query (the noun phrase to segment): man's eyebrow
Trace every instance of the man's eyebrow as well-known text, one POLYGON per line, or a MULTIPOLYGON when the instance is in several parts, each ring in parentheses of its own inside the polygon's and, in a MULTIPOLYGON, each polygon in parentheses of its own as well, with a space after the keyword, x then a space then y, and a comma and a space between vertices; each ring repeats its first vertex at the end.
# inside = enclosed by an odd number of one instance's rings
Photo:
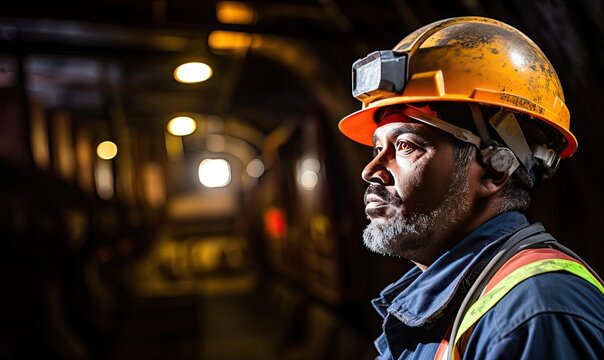
MULTIPOLYGON (((415 127, 409 124, 402 124, 402 125, 393 130, 388 134, 388 138, 393 139, 398 137, 403 134, 410 133, 418 136, 423 140, 427 142, 426 135, 425 137, 426 130, 415 127)), ((374 134, 372 140, 375 145, 377 141, 377 137, 375 133, 374 134)))

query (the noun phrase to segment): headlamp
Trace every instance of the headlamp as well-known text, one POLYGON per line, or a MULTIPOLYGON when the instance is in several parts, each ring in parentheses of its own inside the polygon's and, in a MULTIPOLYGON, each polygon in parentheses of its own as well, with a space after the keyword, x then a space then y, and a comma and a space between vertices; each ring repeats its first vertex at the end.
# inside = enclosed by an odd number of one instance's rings
POLYGON ((405 85, 407 78, 407 54, 389 50, 384 51, 378 51, 371 53, 364 58, 357 60, 352 67, 352 92, 354 97, 361 100, 380 92, 397 93, 402 91, 405 85))

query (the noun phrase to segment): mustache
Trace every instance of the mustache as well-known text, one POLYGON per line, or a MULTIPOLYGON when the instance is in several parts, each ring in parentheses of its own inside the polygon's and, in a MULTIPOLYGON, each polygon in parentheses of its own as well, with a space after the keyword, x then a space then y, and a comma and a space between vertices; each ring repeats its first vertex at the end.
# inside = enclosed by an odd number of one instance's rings
POLYGON ((384 201, 384 202, 393 205, 400 206, 404 203, 401 198, 387 191, 385 187, 380 185, 372 184, 367 187, 365 193, 364 202, 366 206, 368 202, 367 199, 368 195, 374 195, 378 197, 384 201))

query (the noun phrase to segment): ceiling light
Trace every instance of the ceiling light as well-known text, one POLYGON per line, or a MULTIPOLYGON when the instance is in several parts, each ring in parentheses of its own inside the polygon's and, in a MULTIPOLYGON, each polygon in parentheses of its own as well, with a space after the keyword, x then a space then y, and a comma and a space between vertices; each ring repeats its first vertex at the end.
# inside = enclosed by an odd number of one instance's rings
POLYGON ((228 24, 251 24, 256 22, 256 13, 252 6, 248 4, 240 2, 234 1, 221 1, 216 3, 216 14, 217 18, 221 23, 228 24))
POLYGON ((173 135, 178 136, 184 136, 192 134, 196 129, 197 125, 195 120, 190 117, 186 116, 180 116, 172 119, 168 122, 167 127, 168 132, 173 135))
POLYGON ((203 159, 199 166, 198 173, 199 179, 202 185, 211 188, 225 187, 231 182, 231 168, 229 163, 224 159, 203 159))
POLYGON ((200 62, 191 62, 180 65, 174 71, 174 78, 178 81, 182 83, 197 83, 202 82, 208 80, 212 76, 213 72, 212 68, 207 64, 200 62))
POLYGON ((218 30, 210 32, 208 39, 208 43, 211 48, 217 50, 229 50, 246 49, 252 46, 253 38, 254 37, 250 34, 242 32, 225 31, 218 30))
POLYGON ((117 154, 118 149, 117 148, 116 144, 110 141, 104 141, 97 146, 97 153, 98 157, 104 160, 109 160, 114 158, 117 154))

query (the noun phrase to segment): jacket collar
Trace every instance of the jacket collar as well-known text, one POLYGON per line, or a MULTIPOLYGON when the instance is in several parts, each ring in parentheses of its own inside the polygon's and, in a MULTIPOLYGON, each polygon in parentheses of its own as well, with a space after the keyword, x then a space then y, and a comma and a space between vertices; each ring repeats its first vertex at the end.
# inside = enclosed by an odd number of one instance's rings
POLYGON ((377 311, 384 317, 391 314, 410 327, 417 327, 428 326, 434 323, 447 313, 451 304, 461 300, 460 296, 464 295, 471 286, 473 281, 488 262, 504 239, 528 224, 526 217, 518 212, 506 212, 495 217, 480 226, 454 247, 443 254, 429 267, 423 272, 417 267, 412 268, 396 282, 385 288, 381 293, 379 298, 373 300, 373 304, 377 311))

